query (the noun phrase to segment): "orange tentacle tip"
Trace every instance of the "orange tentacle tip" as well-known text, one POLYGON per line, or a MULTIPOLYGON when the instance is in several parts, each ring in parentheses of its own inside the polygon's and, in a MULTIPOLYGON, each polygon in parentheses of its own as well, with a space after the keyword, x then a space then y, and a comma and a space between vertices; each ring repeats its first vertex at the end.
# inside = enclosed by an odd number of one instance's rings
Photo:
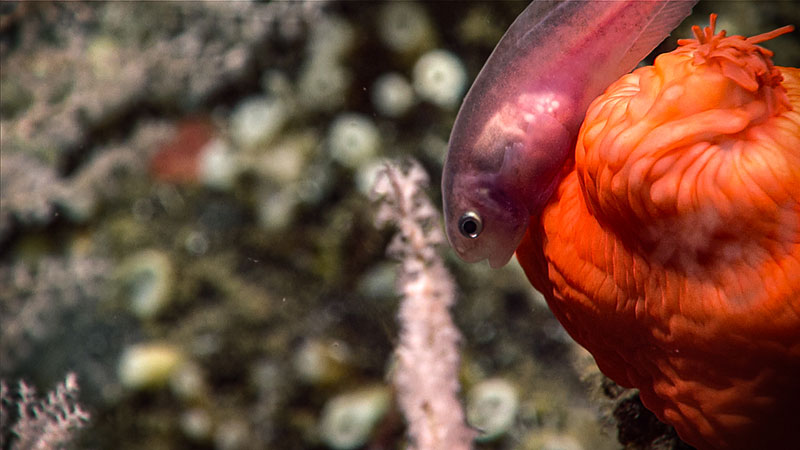
POLYGON ((748 38, 740 35, 727 36, 725 29, 716 33, 716 24, 717 14, 710 14, 709 26, 702 28, 695 26, 691 27, 695 38, 691 39, 679 39, 678 43, 681 47, 678 51, 691 52, 694 66, 704 65, 716 67, 723 75, 750 92, 755 92, 764 87, 769 88, 764 93, 768 105, 773 106, 779 105, 786 110, 793 110, 782 84, 783 77, 779 69, 775 67, 772 61, 773 52, 756 44, 764 42, 793 31, 796 27, 789 25, 748 38))

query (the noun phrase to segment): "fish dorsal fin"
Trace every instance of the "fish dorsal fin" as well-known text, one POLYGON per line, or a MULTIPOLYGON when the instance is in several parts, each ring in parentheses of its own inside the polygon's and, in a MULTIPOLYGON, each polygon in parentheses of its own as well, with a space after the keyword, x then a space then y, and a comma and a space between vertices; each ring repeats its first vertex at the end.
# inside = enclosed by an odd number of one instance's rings
POLYGON ((626 72, 632 70, 642 60, 642 55, 646 55, 653 51, 659 44, 667 38, 670 34, 684 19, 690 15, 692 8, 698 1, 692 0, 679 0, 677 1, 665 1, 657 11, 647 19, 648 22, 645 27, 641 28, 636 39, 632 39, 632 44, 630 50, 626 52, 620 62, 620 67, 626 68, 626 72))

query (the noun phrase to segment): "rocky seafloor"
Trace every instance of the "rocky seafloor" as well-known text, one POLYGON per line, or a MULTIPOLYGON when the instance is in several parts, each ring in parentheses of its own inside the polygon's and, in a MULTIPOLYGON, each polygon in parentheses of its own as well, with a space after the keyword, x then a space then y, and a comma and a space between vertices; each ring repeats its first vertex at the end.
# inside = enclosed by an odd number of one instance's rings
MULTIPOLYGON (((430 197, 440 205, 438 185, 449 132, 462 97, 502 33, 526 4, 522 2, 186 2, 2 2, 0 11, 0 376, 4 381, 2 448, 16 448, 22 441, 12 432, 22 379, 42 395, 74 371, 79 388, 78 401, 91 417, 72 438, 74 448, 155 449, 393 449, 406 447, 405 426, 388 379, 398 330, 394 264, 384 253, 392 231, 374 227, 374 206, 367 198, 372 177, 386 158, 419 160, 431 175, 430 197)), ((626 448, 686 448, 636 402, 636 396, 601 378, 589 357, 570 340, 514 262, 501 270, 463 263, 445 248, 441 249, 458 285, 458 302, 451 314, 463 335, 460 379, 468 420, 483 433, 476 449, 603 449, 626 448)), ((693 15, 658 51, 669 50, 711 11, 721 13, 718 27, 749 36, 800 20, 792 2, 700 2, 693 15)), ((798 40, 784 39, 776 50, 776 64, 795 64, 800 58, 798 40)))

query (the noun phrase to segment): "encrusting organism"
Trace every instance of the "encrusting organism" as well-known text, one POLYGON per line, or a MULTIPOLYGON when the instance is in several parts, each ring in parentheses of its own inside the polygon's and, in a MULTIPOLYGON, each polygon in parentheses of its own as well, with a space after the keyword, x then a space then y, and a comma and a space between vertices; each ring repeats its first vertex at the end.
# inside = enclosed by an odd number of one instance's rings
POLYGON ((397 227, 397 233, 387 249, 388 253, 399 261, 398 274, 398 291, 402 296, 398 317, 401 327, 393 378, 400 408, 408 422, 408 435, 412 442, 411 448, 422 450, 442 449, 463 450, 469 449, 476 432, 466 425, 463 408, 457 395, 459 388, 458 374, 460 358, 458 346, 461 336, 450 317, 449 309, 455 302, 455 289, 453 281, 436 249, 445 240, 439 225, 439 212, 425 195, 424 188, 428 183, 428 176, 418 163, 412 161, 405 170, 390 163, 378 173, 373 188, 372 197, 380 202, 376 218, 377 225, 390 223, 397 227))

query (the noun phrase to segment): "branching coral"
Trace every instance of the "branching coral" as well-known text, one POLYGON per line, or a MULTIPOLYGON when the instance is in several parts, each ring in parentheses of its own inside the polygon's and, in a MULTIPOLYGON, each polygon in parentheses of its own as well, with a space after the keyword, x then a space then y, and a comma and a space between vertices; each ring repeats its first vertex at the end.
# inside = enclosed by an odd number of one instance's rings
POLYGON ((423 190, 429 181, 427 175, 418 163, 411 163, 405 172, 394 165, 388 165, 378 175, 373 190, 374 197, 382 200, 377 215, 377 224, 393 223, 399 229, 388 249, 388 253, 400 261, 398 287, 403 297, 398 317, 401 324, 400 341, 396 349, 397 365, 394 374, 394 383, 398 393, 400 406, 409 424, 408 433, 415 449, 468 449, 475 433, 465 425, 463 410, 458 398, 459 341, 461 337, 448 312, 455 299, 453 281, 435 247, 444 240, 439 221, 439 212, 425 196, 423 190))
MULTIPOLYGON (((54 391, 48 393, 46 399, 38 399, 35 393, 35 389, 20 380, 16 400, 12 400, 12 394, 4 382, 0 382, 0 409, 2 440, 7 439, 6 433, 10 431, 15 436, 9 448, 16 450, 53 450, 65 448, 73 437, 75 431, 85 426, 91 416, 76 401, 79 388, 75 374, 69 373, 63 383, 59 383, 54 391), (13 428, 10 419, 12 405, 16 406, 17 411, 13 428)), ((7 448, 7 442, 3 442, 3 448, 7 448)))
POLYGON ((59 320, 67 310, 76 310, 81 308, 89 312, 104 294, 106 283, 110 277, 111 266, 107 260, 97 257, 72 257, 66 258, 48 257, 40 259, 35 265, 24 262, 0 266, 0 286, 4 286, 0 293, 0 361, 4 374, 15 369, 20 360, 30 357, 36 343, 50 338, 62 325, 59 320))

